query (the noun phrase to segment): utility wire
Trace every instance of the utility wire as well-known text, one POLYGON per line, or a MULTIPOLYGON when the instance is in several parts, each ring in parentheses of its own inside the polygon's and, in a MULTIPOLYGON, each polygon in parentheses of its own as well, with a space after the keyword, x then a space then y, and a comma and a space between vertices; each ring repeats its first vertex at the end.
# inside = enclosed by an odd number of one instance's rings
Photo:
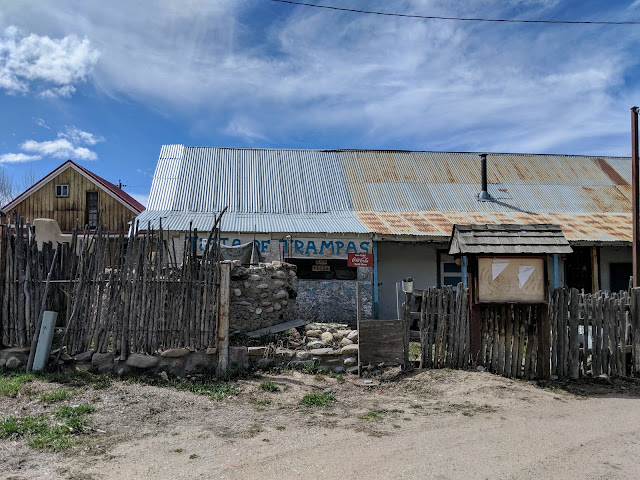
POLYGON ((470 18, 456 17, 434 16, 395 13, 363 10, 316 4, 286 0, 271 0, 280 3, 342 11, 365 14, 422 19, 444 20, 463 21, 486 22, 519 23, 552 24, 576 24, 599 25, 640 25, 640 21, 575 21, 553 20, 528 20, 506 19, 470 18))

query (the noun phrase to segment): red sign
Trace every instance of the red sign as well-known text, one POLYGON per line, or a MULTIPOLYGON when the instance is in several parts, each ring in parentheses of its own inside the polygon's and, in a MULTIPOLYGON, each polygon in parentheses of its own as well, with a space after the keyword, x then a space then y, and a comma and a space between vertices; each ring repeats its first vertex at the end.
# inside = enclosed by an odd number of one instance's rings
POLYGON ((373 254, 361 253, 348 253, 348 266, 353 267, 373 267, 373 254))

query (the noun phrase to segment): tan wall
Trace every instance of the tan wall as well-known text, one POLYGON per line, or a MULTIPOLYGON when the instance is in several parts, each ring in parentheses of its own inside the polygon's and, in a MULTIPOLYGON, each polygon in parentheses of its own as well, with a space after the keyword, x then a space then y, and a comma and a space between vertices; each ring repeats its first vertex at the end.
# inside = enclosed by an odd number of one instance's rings
POLYGON ((98 191, 98 207, 103 228, 112 231, 118 230, 121 216, 124 216, 125 230, 127 229, 127 222, 132 220, 137 214, 121 203, 96 184, 92 182, 72 168, 68 168, 17 205, 15 209, 26 220, 32 221, 36 218, 54 218, 62 231, 71 231, 75 227, 77 218, 82 229, 87 220, 86 205, 86 191, 98 191), (56 197, 56 184, 69 184, 69 197, 56 197))

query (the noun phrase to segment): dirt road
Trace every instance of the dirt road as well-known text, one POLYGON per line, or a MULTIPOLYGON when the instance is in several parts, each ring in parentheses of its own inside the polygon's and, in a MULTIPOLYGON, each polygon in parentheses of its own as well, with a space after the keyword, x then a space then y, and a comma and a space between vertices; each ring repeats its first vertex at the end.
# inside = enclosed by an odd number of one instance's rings
MULTIPOLYGON (((568 385, 548 384, 546 389, 529 382, 508 380, 486 373, 441 370, 421 372, 385 381, 374 387, 355 386, 347 376, 342 383, 333 378, 295 373, 239 381, 240 394, 220 401, 174 389, 116 382, 107 390, 75 392, 73 401, 89 401, 98 408, 91 418, 96 431, 85 444, 60 454, 40 454, 16 442, 0 442, 0 478, 179 479, 259 479, 336 478, 397 479, 423 478, 444 479, 533 479, 582 478, 640 479, 640 388, 637 383, 606 380, 568 385), (301 407, 300 398, 311 392, 324 393, 329 387, 336 398, 331 407, 301 407), (271 379, 278 388, 277 392, 264 391, 259 385, 271 379)), ((25 397, 2 402, 0 416, 43 407, 25 397)), ((35 388, 47 390, 52 385, 40 381, 35 388)))

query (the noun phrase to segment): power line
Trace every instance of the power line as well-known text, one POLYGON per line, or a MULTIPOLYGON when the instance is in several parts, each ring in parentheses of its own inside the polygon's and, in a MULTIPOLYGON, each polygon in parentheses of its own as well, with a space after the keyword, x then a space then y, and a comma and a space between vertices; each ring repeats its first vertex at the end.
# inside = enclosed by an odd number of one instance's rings
POLYGON ((486 22, 517 23, 554 24, 576 24, 599 25, 640 25, 640 21, 575 21, 553 20, 528 20, 506 19, 472 18, 456 17, 434 16, 395 13, 363 10, 324 5, 285 0, 271 0, 280 3, 334 10, 356 13, 408 18, 442 20, 486 22))

